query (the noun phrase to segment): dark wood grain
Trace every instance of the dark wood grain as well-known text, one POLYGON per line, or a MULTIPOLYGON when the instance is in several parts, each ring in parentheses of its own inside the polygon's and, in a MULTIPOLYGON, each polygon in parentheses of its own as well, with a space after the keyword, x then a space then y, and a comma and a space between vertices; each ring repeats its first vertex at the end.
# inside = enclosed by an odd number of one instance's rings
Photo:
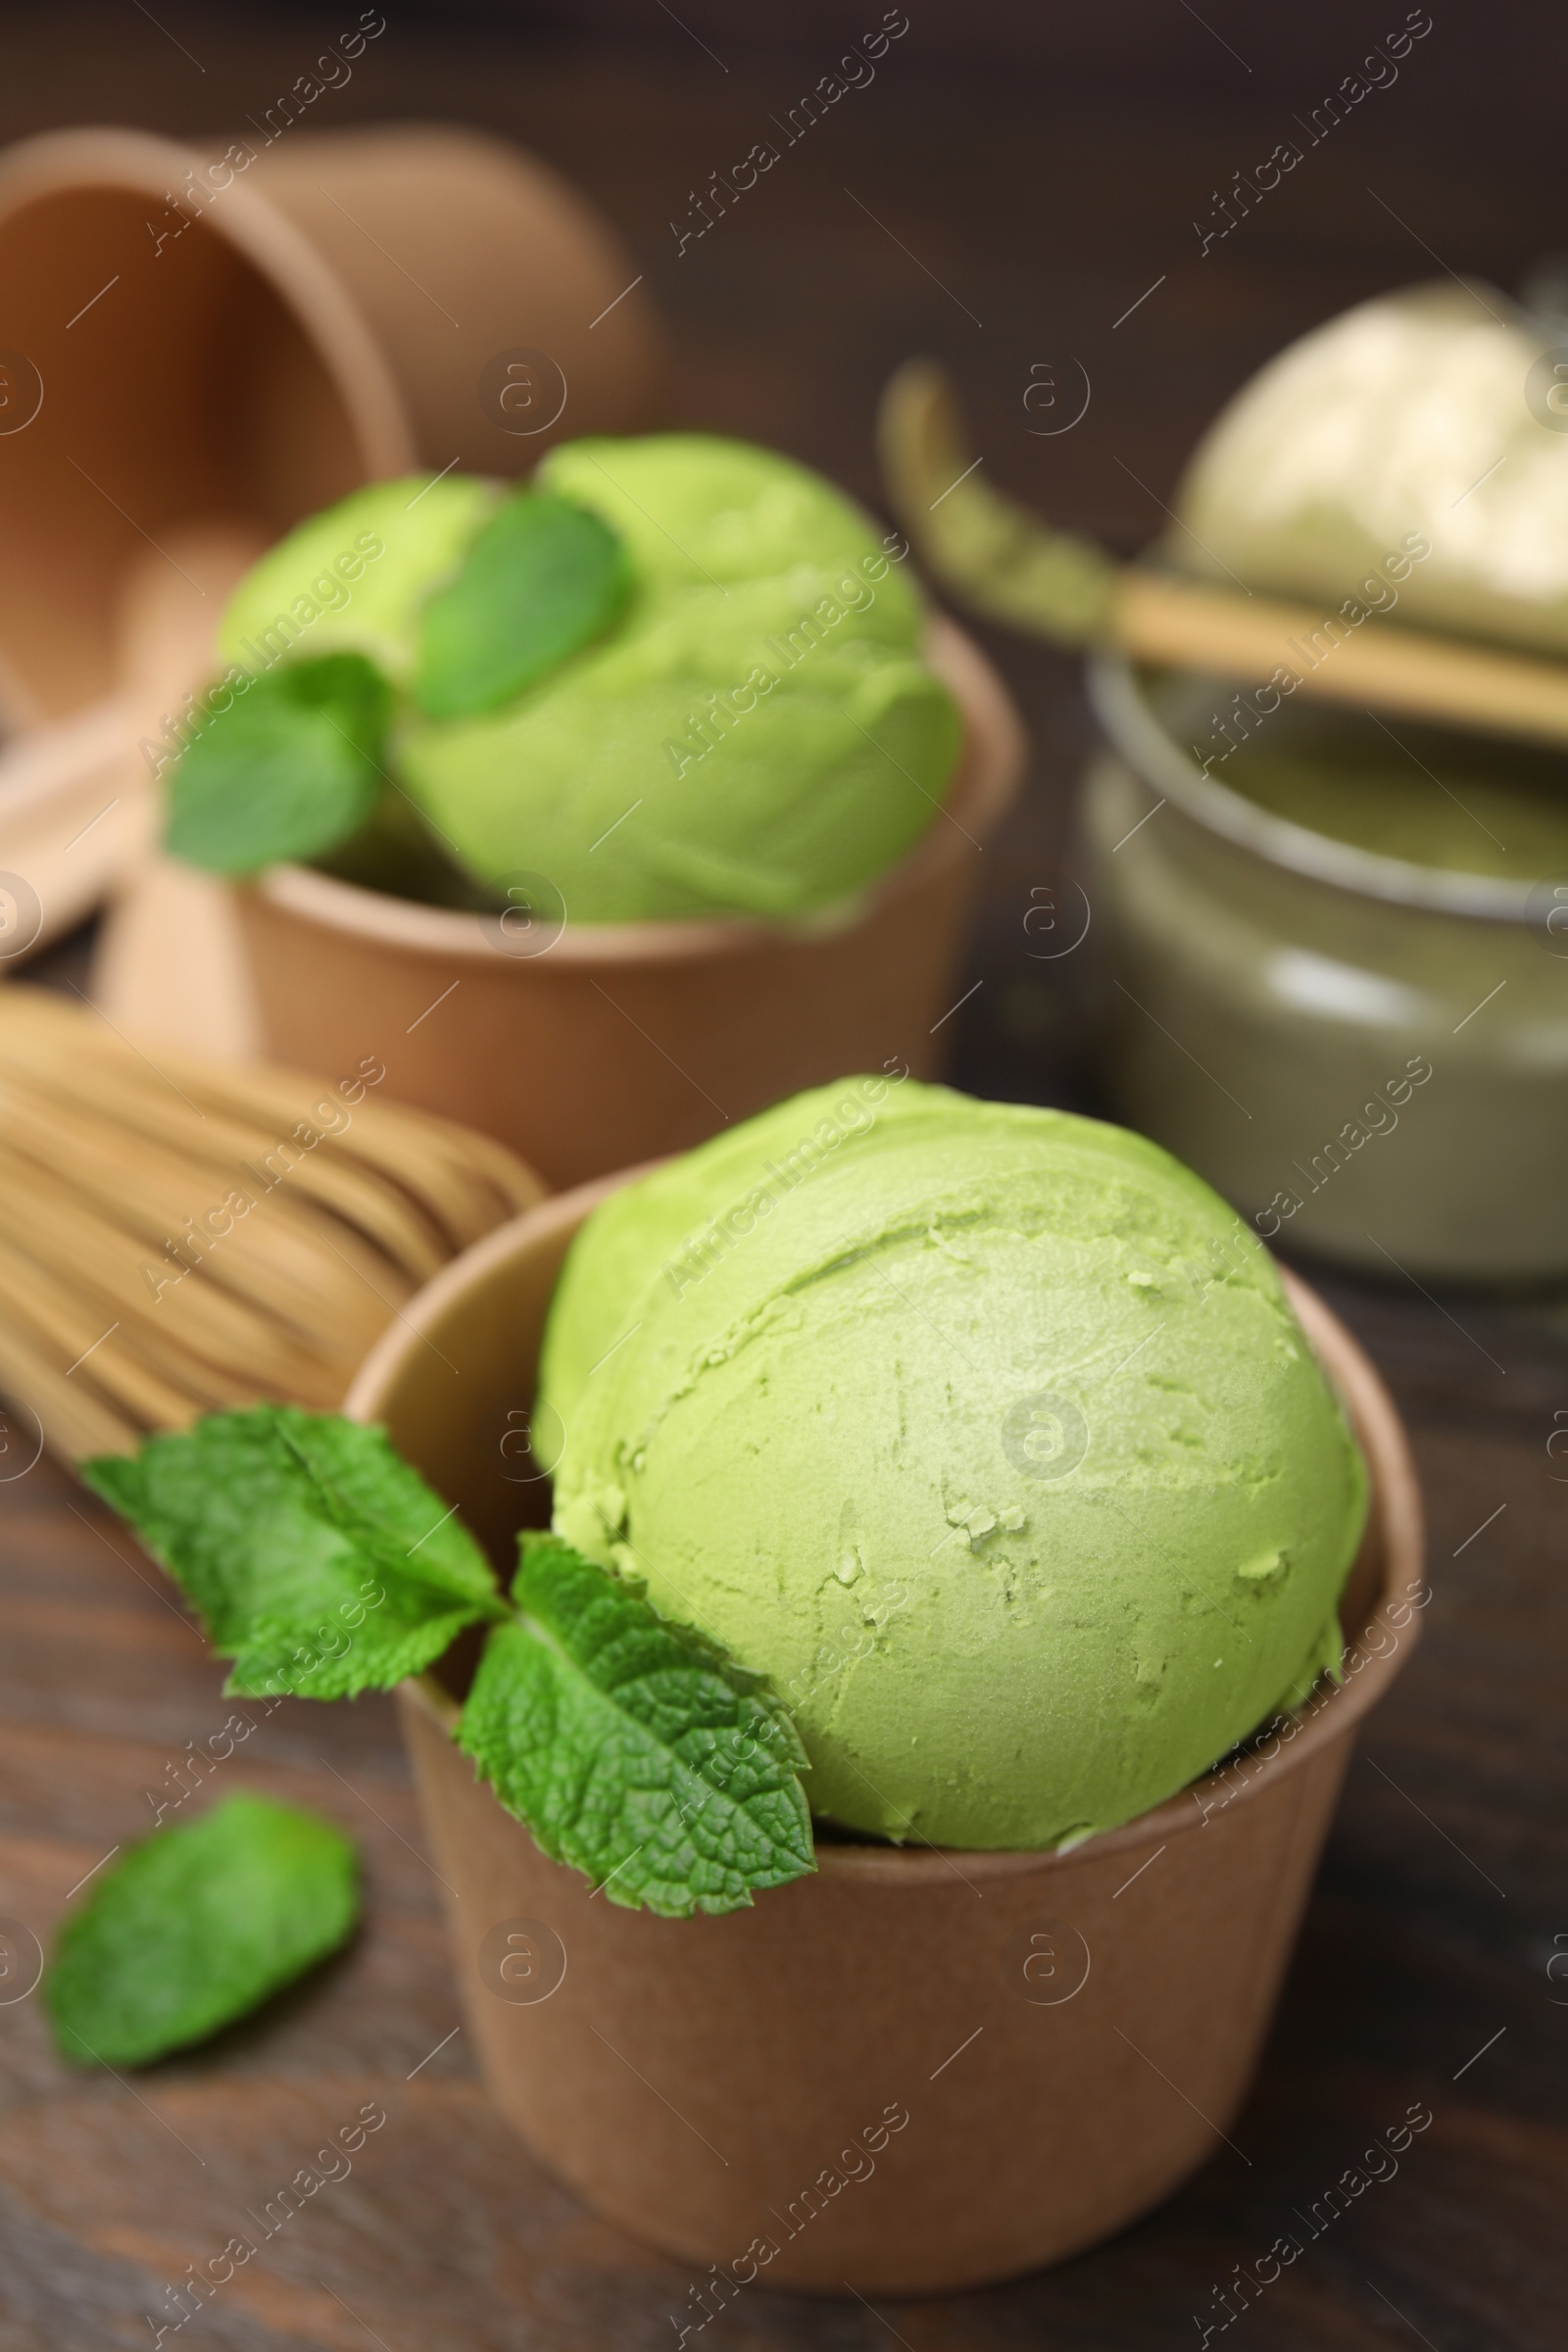
MULTIPOLYGON (((1200 261, 1190 221, 1231 172, 1273 145, 1290 67, 1276 49, 1260 95, 1195 23, 1172 103, 1148 69, 1064 80, 1047 39, 1009 65, 966 63, 952 25, 922 53, 919 14, 876 79, 789 151, 752 199, 677 258, 669 218, 829 64, 851 12, 834 11, 824 54, 714 63, 676 30, 662 47, 531 46, 502 26, 397 23, 333 103, 336 121, 448 114, 530 142, 587 185, 617 220, 674 328, 684 415, 784 444, 872 497, 871 406, 889 365, 920 348, 956 366, 998 477, 1128 550, 1153 534, 1183 455, 1223 399, 1283 340, 1361 295, 1445 265, 1512 280, 1559 212, 1555 158, 1540 140, 1483 152, 1419 98, 1420 68, 1342 128, 1226 246, 1200 261), (1029 437, 1020 399, 1031 360, 1067 350, 1090 369, 1095 396, 1082 425, 1054 442, 1029 437)), ((1434 2126, 1224 2338, 1278 2352, 1357 2352, 1423 2341, 1436 2352, 1551 2352, 1564 2341, 1568 1988, 1546 1973, 1568 1942, 1562 1535, 1568 1493, 1545 1444, 1568 1397, 1568 1313, 1552 1298, 1444 1298, 1327 1278, 1325 1289, 1382 1364, 1411 1424, 1431 1512, 1434 1594, 1424 1642, 1354 1763, 1259 2084, 1226 2148, 1158 2215, 1056 2273, 956 2300, 878 2308, 745 2294, 707 2333, 715 2347, 1107 2348, 1143 2352, 1198 2341, 1214 2287, 1261 2254, 1413 2099, 1431 2103, 1434 2126)), ((129 2082, 68 2072, 52 2056, 36 1997, 0 2007, 0 2352, 145 2346, 187 2264, 204 2261, 365 2102, 380 2102, 386 2126, 182 2331, 234 2352, 523 2352, 669 2346, 691 2278, 600 2224, 536 2167, 486 2106, 456 2020, 430 1869, 388 1705, 368 1699, 319 1710, 290 1702, 256 1729, 218 1776, 318 1805, 360 1838, 369 1886, 366 1933, 338 1964, 214 2047, 129 2082)), ((233 1712, 200 1642, 117 1526, 47 1461, 0 1489, 0 1912, 42 1938, 82 1874, 147 1827, 170 1765, 233 1712)), ((993 850, 955 1067, 976 1092, 1090 1102, 1071 972, 1026 958, 1021 914, 1062 858, 1087 727, 1071 664, 997 638, 1038 746, 1027 804, 993 850)), ((37 12, 9 31, 0 131, 107 119, 191 131, 240 119, 306 66, 325 19, 163 10, 147 13, 37 12)), ((1319 96, 1320 36, 1294 104, 1319 96)))

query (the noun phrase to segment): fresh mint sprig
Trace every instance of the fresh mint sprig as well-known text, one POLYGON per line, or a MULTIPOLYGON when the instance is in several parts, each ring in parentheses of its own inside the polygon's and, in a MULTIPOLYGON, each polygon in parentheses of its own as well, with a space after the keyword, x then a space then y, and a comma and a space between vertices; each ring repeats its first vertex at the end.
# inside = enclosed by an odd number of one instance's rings
MULTIPOLYGON (((386 803, 396 719, 410 702, 364 652, 282 658, 246 679, 236 671, 221 709, 213 704, 172 770, 167 845, 185 861, 225 875, 248 875, 274 861, 320 858, 354 839, 386 803)), ((444 578, 450 553, 432 554, 428 596, 416 616, 412 701, 416 713, 435 719, 461 719, 496 710, 606 633, 619 616, 633 589, 633 569, 622 539, 595 512, 552 493, 527 490, 508 498, 470 543, 455 575, 444 578)))
POLYGON ((608 523, 584 507, 547 493, 531 492, 508 500, 481 530, 461 572, 429 601, 424 611, 414 699, 431 718, 459 718, 491 710, 512 699, 606 632, 624 605, 632 587, 632 569, 622 543, 608 523))
POLYGON ((521 1562, 512 1591, 522 1614, 491 1634, 461 1720, 458 1741, 546 1853, 591 1876, 612 1901, 671 1916, 727 1911, 813 1867, 809 1817, 799 1778, 808 1761, 790 1717, 762 1684, 697 1632, 660 1618, 647 1602, 555 1537, 533 1534, 521 1538, 521 1562))
POLYGON ((196 1607, 214 1647, 234 1661, 226 1690, 244 1695, 343 1696, 389 1687, 431 1664, 471 1624, 507 1614, 493 1572, 472 1538, 377 1429, 286 1406, 266 1404, 201 1418, 187 1432, 154 1437, 133 1456, 102 1456, 82 1466, 86 1483, 125 1517, 196 1607))
POLYGON ((789 1714, 764 1682, 697 1631, 662 1618, 644 1597, 555 1537, 524 1534, 510 1608, 474 1542, 380 1432, 340 1418, 268 1404, 205 1418, 187 1432, 148 1440, 135 1457, 104 1456, 84 1466, 88 1483, 125 1516, 201 1612, 215 1645, 235 1660, 228 1689, 325 1697, 393 1685, 436 1660, 465 1627, 488 1620, 491 1628, 456 1734, 460 1745, 545 1852, 591 1876, 610 1900, 674 1917, 730 1910, 814 1867, 808 1811, 799 1776, 808 1763, 789 1714))

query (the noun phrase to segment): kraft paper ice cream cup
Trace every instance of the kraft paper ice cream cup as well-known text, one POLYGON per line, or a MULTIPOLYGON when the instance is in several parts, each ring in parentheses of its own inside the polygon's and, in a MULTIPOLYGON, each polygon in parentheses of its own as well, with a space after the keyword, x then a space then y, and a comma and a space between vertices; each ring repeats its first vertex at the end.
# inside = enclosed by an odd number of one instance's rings
POLYGON ((243 517, 270 539, 368 479, 454 464, 496 475, 527 471, 555 437, 634 426, 658 401, 657 336, 639 288, 589 332, 597 311, 635 275, 608 229, 548 167, 482 133, 437 126, 372 127, 334 133, 268 120, 229 136, 178 142, 128 129, 76 129, 26 139, 0 156, 0 265, 8 294, 0 408, 0 530, 9 558, 0 589, 0 673, 10 713, 22 722, 68 714, 110 689, 118 582, 148 543, 182 525, 243 517), (490 376, 520 346, 537 347, 532 375, 490 376))
POLYGON ((964 926, 980 879, 980 848, 1012 804, 1026 755, 1021 723, 998 675, 962 632, 941 619, 930 629, 926 654, 962 708, 965 747, 947 804, 913 850, 843 914, 790 927, 722 918, 575 927, 545 877, 521 877, 517 912, 484 917, 390 898, 304 866, 277 866, 233 895, 267 1055, 306 1069, 336 1069, 347 1041, 373 1038, 398 1098, 466 1122, 510 1145, 558 1186, 681 1149, 779 1099, 849 1070, 902 1065, 927 1076, 953 1032, 940 1026, 956 996, 964 926))
MULTIPOLYGON (((538 2157, 615 2223, 692 2265, 692 2296, 676 2317, 694 2324, 760 2285, 900 2295, 956 2291, 1057 2261, 1108 2235, 1168 2195, 1228 2134, 1253 2076, 1358 1724, 1409 1655, 1424 1599, 1420 1499, 1396 1408, 1359 1347, 1310 1290, 1287 1274, 1291 1301, 1351 1417, 1371 1473, 1371 1514, 1341 1612, 1349 1645, 1345 1681, 1158 1809, 1060 1855, 818 1842, 816 1874, 763 1893, 750 1910, 674 1922, 612 1906, 577 1875, 547 1860, 450 1742, 454 1698, 433 1677, 404 1688, 401 1706, 433 1852, 454 1898, 448 1912, 466 2019, 494 2100, 538 2157)), ((532 1432, 535 1361, 550 1298, 571 1236, 618 1177, 557 1198, 487 1239, 433 1281, 362 1369, 347 1409, 377 1422, 508 1564, 517 1525, 547 1518, 551 1432, 532 1432)))
MULTIPOLYGON (((181 142, 124 128, 73 129, 26 139, 0 155, 0 269, 7 294, 0 381, 0 720, 32 731, 0 770, 0 868, 15 868, 41 904, 38 943, 77 917, 150 828, 149 770, 133 749, 147 722, 120 702, 116 644, 123 581, 154 546, 169 558, 200 614, 204 588, 179 556, 180 538, 218 524, 253 533, 259 546, 364 481, 427 466, 513 475, 529 469, 554 438, 650 423, 659 406, 663 363, 651 311, 613 235, 544 164, 480 133, 432 125, 327 131, 307 127, 303 104, 283 102, 235 133, 181 142), (37 846, 34 773, 59 779, 60 825, 37 846), (63 860, 81 824, 114 800, 115 812, 63 860)), ((315 105, 319 122, 352 66, 336 58, 315 105)))

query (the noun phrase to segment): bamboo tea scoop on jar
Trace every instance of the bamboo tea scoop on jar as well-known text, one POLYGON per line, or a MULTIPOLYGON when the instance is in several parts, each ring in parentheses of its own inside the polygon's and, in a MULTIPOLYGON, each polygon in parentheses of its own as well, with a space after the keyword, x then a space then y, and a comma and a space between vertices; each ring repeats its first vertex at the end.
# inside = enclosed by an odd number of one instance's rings
POLYGON ((1064 646, 1111 644, 1137 659, 1263 686, 1281 669, 1294 675, 1299 692, 1331 702, 1568 745, 1568 662, 1523 656, 1390 621, 1374 612, 1354 621, 1330 603, 1320 608, 1231 590, 1140 564, 1123 564, 1089 539, 1055 529, 1021 504, 989 488, 965 440, 961 416, 950 380, 936 365, 910 361, 892 377, 882 399, 878 436, 883 474, 892 504, 935 579, 979 612, 1064 646))
POLYGON ((145 1434, 181 1427, 202 1412, 265 1398, 335 1410, 370 1347, 417 1289, 467 1246, 545 1197, 539 1180, 506 1149, 462 1127, 377 1098, 379 1066, 370 1054, 334 1082, 264 1065, 223 1067, 160 1043, 123 1037, 91 1007, 19 982, 0 988, 0 1385, 13 1408, 0 1415, 0 1454, 45 1444, 67 1458, 132 1447, 145 1434))

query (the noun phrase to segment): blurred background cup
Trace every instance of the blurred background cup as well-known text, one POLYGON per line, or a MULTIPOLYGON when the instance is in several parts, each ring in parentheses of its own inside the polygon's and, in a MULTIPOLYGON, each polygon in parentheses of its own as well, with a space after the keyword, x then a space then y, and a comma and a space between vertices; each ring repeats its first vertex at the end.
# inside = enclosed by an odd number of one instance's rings
POLYGON ((1299 633, 1277 641, 1283 669, 1244 659, 1226 675, 1135 662, 1105 648, 1091 657, 1088 692, 1106 749, 1092 764, 1081 808, 1095 924, 1084 964, 1101 983, 1094 1032, 1104 1089, 1119 1112, 1200 1171, 1282 1250, 1316 1252, 1374 1274, 1490 1283, 1559 1279, 1568 1271, 1561 1172, 1568 1159, 1568 767, 1561 731, 1527 741, 1506 693, 1458 718, 1441 703, 1366 707, 1338 666, 1393 626, 1418 648, 1447 637, 1453 662, 1510 649, 1560 663, 1568 650, 1568 464, 1558 271, 1540 272, 1526 303, 1450 276, 1375 296, 1308 330, 1242 386, 1200 438, 1177 484, 1159 562, 1220 587, 1293 600, 1299 633))
POLYGON ((1425 1277, 1494 1282, 1568 1274, 1561 1173, 1568 1162, 1568 885, 1459 871, 1375 853, 1268 808, 1201 768, 1187 747, 1225 689, 1216 681, 1141 672, 1116 656, 1100 656, 1091 666, 1090 695, 1108 746, 1090 768, 1083 810, 1101 1064, 1118 1112, 1201 1173, 1282 1249, 1306 1249, 1384 1276, 1400 1266, 1425 1277))
POLYGON ((330 1074, 350 1048, 384 1059, 389 1093, 495 1136, 559 1187, 688 1146, 781 1098, 857 1070, 899 1066, 925 1077, 941 1067, 984 847, 1015 800, 1027 754, 1022 724, 999 676, 966 635, 940 617, 928 631, 927 658, 957 698, 964 723, 963 752, 945 805, 911 852, 845 907, 791 925, 724 917, 619 924, 577 924, 549 876, 514 875, 508 909, 484 915, 411 903, 300 865, 277 865, 247 886, 221 886, 165 860, 109 925, 97 967, 98 996, 114 1021, 228 1053, 249 1052, 330 1074))
POLYGON ((633 269, 609 228, 558 174, 511 145, 465 128, 382 126, 319 135, 274 113, 233 136, 183 143, 125 128, 41 134, 0 156, 0 278, 6 286, 7 343, 0 369, 0 722, 15 739, 0 758, 0 864, 25 872, 42 905, 41 942, 76 921, 152 834, 151 769, 134 748, 201 678, 225 594, 247 563, 296 522, 366 481, 422 467, 517 475, 563 435, 633 429, 656 419, 663 386, 660 336, 633 269), (184 627, 177 658, 140 668, 127 653, 126 590, 159 574, 184 627))

